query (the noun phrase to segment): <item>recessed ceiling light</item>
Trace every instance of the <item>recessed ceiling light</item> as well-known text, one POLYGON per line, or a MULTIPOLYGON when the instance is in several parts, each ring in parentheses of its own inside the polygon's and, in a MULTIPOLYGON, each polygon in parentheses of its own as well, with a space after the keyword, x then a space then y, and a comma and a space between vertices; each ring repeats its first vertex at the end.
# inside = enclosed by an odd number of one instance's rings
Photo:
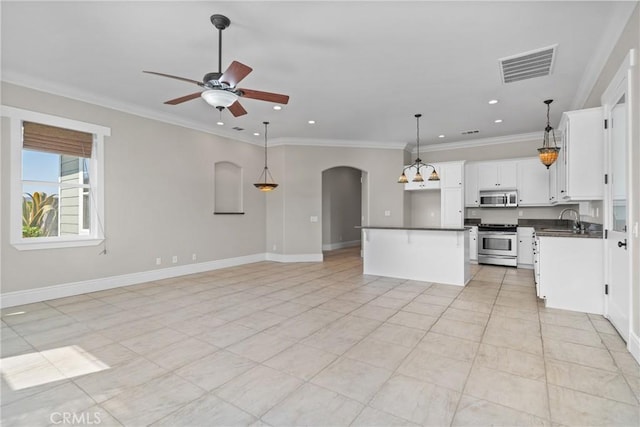
POLYGON ((492 105, 494 104, 497 104, 498 102, 498 100, 494 99, 491 100, 487 102, 492 105))
POLYGON ((283 108, 279 105, 276 105, 272 108, 275 110, 280 110, 283 108))
POLYGON ((503 120, 501 119, 498 119, 494 120, 494 123, 502 123, 503 120))
POLYGON ((445 138, 445 136, 446 135, 442 134, 437 137, 439 138, 445 138))
POLYGON ((315 124, 316 123, 315 120, 310 120, 309 119, 308 124, 315 124))
POLYGON ((254 136, 258 136, 261 134, 257 132, 254 132, 253 134, 254 136))
POLYGON ((220 126, 223 126, 224 124, 224 122, 220 121, 219 120, 216 124, 220 126))

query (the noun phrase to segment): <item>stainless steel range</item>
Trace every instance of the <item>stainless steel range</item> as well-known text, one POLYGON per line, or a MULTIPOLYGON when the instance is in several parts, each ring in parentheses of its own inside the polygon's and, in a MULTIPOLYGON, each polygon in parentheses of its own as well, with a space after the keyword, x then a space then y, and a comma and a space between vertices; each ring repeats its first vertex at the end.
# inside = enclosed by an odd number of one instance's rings
POLYGON ((517 225, 513 224, 478 224, 478 264, 487 264, 509 266, 517 267, 517 249, 518 245, 517 234, 517 225))

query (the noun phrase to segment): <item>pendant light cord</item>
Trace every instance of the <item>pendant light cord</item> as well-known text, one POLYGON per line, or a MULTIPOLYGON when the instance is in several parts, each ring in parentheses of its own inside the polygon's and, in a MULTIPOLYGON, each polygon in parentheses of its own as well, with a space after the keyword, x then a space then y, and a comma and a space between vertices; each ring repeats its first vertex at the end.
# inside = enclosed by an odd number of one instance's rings
POLYGON ((267 130, 269 122, 263 122, 263 123, 265 126, 265 137, 264 150, 265 164, 264 169, 266 170, 268 169, 267 164, 267 130))

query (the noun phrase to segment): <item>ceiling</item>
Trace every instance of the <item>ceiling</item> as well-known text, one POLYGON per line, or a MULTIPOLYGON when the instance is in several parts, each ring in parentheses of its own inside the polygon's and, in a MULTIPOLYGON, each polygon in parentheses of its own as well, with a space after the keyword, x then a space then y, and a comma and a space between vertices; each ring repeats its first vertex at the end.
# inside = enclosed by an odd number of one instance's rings
POLYGON ((561 112, 581 107, 637 2, 587 1, 494 2, 308 1, 196 1, 23 2, 1 1, 2 80, 249 142, 263 144, 263 121, 270 121, 269 142, 394 147, 416 141, 415 113, 421 113, 420 144, 440 144, 539 132, 545 127, 545 99, 552 98, 552 125, 557 126, 561 112), (218 35, 209 18, 213 13, 226 15, 232 23, 223 33, 222 69, 233 60, 252 66, 253 72, 238 86, 290 95, 290 103, 277 112, 271 103, 241 98, 241 102, 248 114, 235 119, 227 110, 222 113, 223 126, 216 125, 221 114, 200 98, 173 107, 162 102, 198 91, 197 85, 142 73, 144 69, 200 80, 204 74, 218 69, 218 35), (501 82, 499 59, 558 44, 551 75, 505 84, 501 82), (461 135, 466 130, 479 130, 475 135, 461 135), (494 105, 487 104, 492 98, 500 101, 494 105))

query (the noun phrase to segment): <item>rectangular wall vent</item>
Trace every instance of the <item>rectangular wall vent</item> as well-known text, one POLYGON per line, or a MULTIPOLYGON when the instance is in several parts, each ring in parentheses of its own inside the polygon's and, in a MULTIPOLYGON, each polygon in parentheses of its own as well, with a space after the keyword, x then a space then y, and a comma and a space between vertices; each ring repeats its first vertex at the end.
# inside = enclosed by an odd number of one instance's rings
POLYGON ((553 67, 557 45, 551 46, 504 58, 499 59, 501 76, 503 83, 509 83, 528 79, 538 77, 550 75, 553 67))

